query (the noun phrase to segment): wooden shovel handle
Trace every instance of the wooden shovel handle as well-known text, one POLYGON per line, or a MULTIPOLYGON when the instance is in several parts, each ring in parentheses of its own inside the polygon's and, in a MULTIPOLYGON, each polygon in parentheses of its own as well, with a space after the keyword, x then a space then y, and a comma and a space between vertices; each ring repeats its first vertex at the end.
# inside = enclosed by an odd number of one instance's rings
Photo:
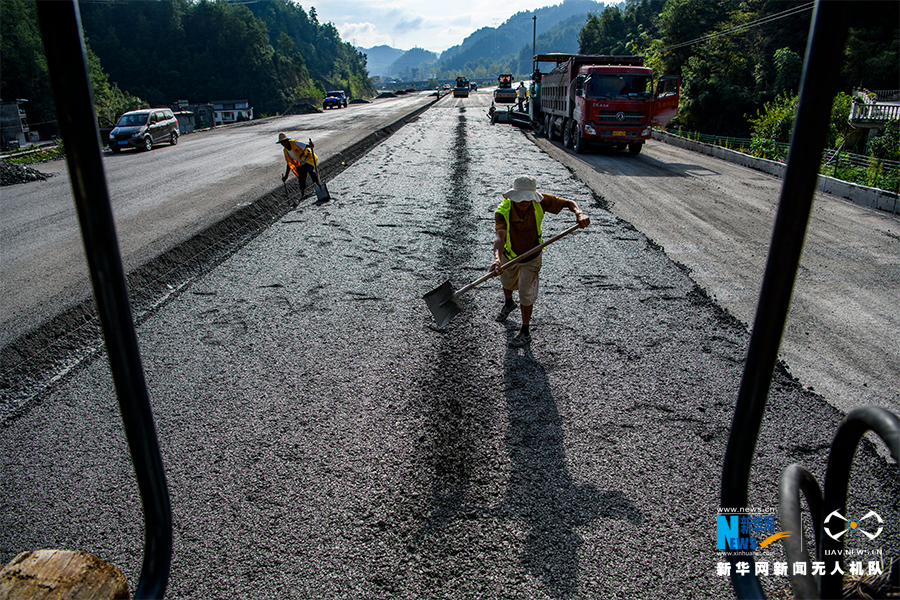
POLYGON ((314 168, 316 173, 317 179, 319 176, 319 172, 318 170, 316 156, 314 150, 310 147, 312 146, 312 142, 311 138, 309 138, 309 142, 310 152, 312 156, 313 160, 314 168))
MULTIPOLYGON (((580 225, 576 224, 539 245, 518 256, 502 265, 502 269, 508 268, 522 261, 528 257, 533 255, 550 244, 555 242, 569 234, 580 228, 580 225)), ((475 281, 467 285, 454 294, 451 300, 454 300, 468 291, 490 279, 499 275, 499 272, 489 272, 489 273, 475 281)))

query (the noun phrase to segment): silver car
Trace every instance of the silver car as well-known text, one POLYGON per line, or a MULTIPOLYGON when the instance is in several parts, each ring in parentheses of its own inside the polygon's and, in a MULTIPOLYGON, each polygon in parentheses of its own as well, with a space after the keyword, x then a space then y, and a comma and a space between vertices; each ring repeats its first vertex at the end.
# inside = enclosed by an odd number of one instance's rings
POLYGON ((109 135, 109 147, 115 154, 126 148, 137 148, 149 151, 157 144, 167 142, 171 145, 177 144, 178 138, 178 123, 171 109, 167 108, 154 108, 128 112, 122 115, 109 135))

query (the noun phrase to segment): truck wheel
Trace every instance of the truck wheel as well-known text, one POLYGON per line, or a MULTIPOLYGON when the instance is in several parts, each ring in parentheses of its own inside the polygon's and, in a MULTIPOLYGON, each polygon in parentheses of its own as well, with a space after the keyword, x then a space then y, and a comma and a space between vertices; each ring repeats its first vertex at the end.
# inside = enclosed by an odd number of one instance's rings
POLYGON ((584 152, 586 144, 583 138, 580 133, 580 131, 577 125, 573 129, 573 147, 576 154, 580 154, 584 152))
POLYGON ((631 155, 638 155, 641 151, 643 143, 628 143, 628 150, 631 155))
POLYGON ((545 134, 548 140, 552 140, 552 124, 551 115, 547 114, 545 118, 545 134))
POLYGON ((563 126, 563 143, 564 147, 570 149, 573 147, 572 132, 573 126, 577 127, 577 125, 574 121, 570 121, 566 120, 563 126))

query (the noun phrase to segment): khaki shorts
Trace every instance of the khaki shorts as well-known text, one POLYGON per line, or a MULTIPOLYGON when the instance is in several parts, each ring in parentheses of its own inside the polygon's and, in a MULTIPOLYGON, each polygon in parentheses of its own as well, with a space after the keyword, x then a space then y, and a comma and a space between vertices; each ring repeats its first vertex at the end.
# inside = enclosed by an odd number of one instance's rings
MULTIPOLYGON (((502 271, 499 277, 504 290, 519 290, 520 305, 531 306, 536 302, 538 296, 539 280, 539 273, 542 262, 542 252, 538 257, 528 261, 514 265, 510 269, 502 271)), ((509 261, 504 252, 501 256, 501 266, 509 261)))

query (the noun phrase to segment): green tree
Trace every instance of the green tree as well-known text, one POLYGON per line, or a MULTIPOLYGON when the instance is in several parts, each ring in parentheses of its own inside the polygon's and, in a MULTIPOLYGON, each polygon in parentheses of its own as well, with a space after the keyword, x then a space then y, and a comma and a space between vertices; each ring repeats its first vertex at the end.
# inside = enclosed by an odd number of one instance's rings
POLYGON ((791 135, 798 101, 798 97, 792 93, 780 95, 773 100, 765 104, 761 112, 757 112, 757 117, 749 119, 752 129, 752 138, 760 138, 780 143, 789 143, 791 135))
MULTIPOLYGON (((34 3, 20 0, 3 0, 0 4, 0 42, 2 46, 2 94, 4 98, 19 98, 29 100, 25 107, 31 127, 41 131, 44 138, 56 133, 55 109, 43 48, 42 38, 37 22, 34 3)), ((92 49, 89 39, 84 36, 85 51, 96 116, 101 127, 110 127, 123 112, 147 106, 146 102, 121 90, 116 86, 111 84, 98 56, 92 49)))
POLYGON ((614 6, 607 6, 599 16, 591 14, 578 37, 580 53, 585 54, 616 55, 626 54, 627 30, 625 21, 620 10, 614 6))
MULTIPOLYGON (((798 96, 792 92, 787 92, 766 103, 762 110, 758 112, 756 117, 748 120, 752 128, 751 139, 769 140, 780 143, 789 143, 793 128, 798 102, 798 96)), ((832 148, 840 147, 849 129, 848 121, 850 111, 851 97, 841 91, 834 97, 829 125, 829 134, 825 146, 832 148)))
POLYGON ((108 76, 104 71, 97 56, 90 48, 85 39, 86 49, 86 55, 89 75, 91 82, 96 117, 100 127, 113 127, 119 116, 128 111, 149 107, 148 103, 119 89, 117 85, 110 85, 108 76))
POLYGON ((797 92, 799 89, 799 85, 803 66, 801 56, 786 47, 776 51, 774 57, 774 63, 777 74, 775 82, 775 87, 778 92, 790 91, 797 92))
POLYGON ((587 54, 621 55, 630 54, 644 54, 652 38, 658 35, 659 12, 665 4, 664 0, 641 0, 628 3, 623 9, 611 5, 606 7, 599 16, 591 14, 578 35, 579 49, 580 53, 587 54))
POLYGON ((834 97, 831 115, 829 123, 829 133, 827 141, 827 147, 834 148, 839 148, 842 144, 843 140, 847 138, 850 129, 849 120, 851 109, 852 97, 844 92, 840 92, 834 97))
POLYGON ((848 92, 854 87, 861 87, 873 90, 900 89, 900 2, 882 2, 875 0, 858 0, 853 3, 853 9, 848 15, 850 27, 845 52, 845 59, 840 73, 841 85, 848 92))
POLYGON ((203 103, 218 99, 247 98, 258 114, 273 114, 284 111, 299 98, 322 99, 326 88, 343 88, 356 97, 375 95, 365 67, 365 57, 349 44, 342 42, 336 29, 331 23, 320 24, 313 8, 308 14, 300 5, 288 0, 268 0, 247 5, 207 0, 168 0, 164 2, 87 2, 81 4, 84 27, 111 80, 117 83, 119 90, 145 98, 151 105, 168 105, 181 98, 203 103))
POLYGON ((661 42, 652 44, 651 49, 660 54, 660 63, 666 73, 681 73, 683 79, 682 98, 678 122, 683 127, 701 132, 746 137, 750 132, 745 115, 754 113, 788 87, 799 63, 793 57, 805 46, 810 14, 808 10, 782 14, 797 4, 763 0, 748 0, 739 3, 726 0, 669 0, 660 15, 659 24, 661 42), (776 67, 775 57, 777 53, 780 66, 776 67))
POLYGON ((27 114, 31 128, 44 132, 55 130, 56 115, 48 75, 42 40, 37 22, 35 5, 33 1, 23 0, 1 0, 0 5, 0 97, 8 101, 19 99, 27 100, 23 107, 27 114))
POLYGON ((896 119, 887 123, 880 135, 869 141, 867 147, 867 154, 878 158, 887 160, 900 161, 900 125, 896 119))
POLYGON ((715 30, 727 17, 730 4, 729 0, 668 0, 659 16, 659 29, 662 46, 667 48, 663 55, 663 68, 668 73, 680 73, 690 58, 697 53, 698 48, 693 45, 681 45, 702 37, 715 30))

